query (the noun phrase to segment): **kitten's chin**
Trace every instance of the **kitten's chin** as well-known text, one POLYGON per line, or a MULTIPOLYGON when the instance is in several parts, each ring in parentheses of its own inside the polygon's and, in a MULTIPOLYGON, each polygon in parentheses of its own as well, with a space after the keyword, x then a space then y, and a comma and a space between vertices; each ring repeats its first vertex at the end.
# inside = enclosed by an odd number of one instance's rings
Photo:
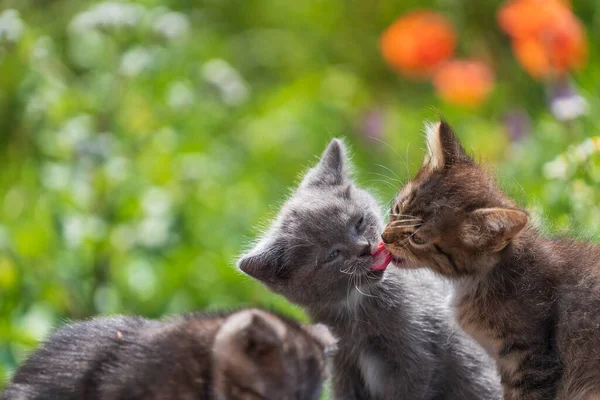
POLYGON ((383 278, 385 273, 385 269, 381 270, 369 270, 365 275, 366 278, 371 282, 375 281, 376 282, 380 282, 383 278))
POLYGON ((420 269, 425 267, 422 263, 415 262, 407 258, 404 258, 399 256, 393 255, 391 264, 395 267, 401 269, 420 269))
POLYGON ((407 265, 407 260, 401 257, 396 256, 392 256, 392 260, 391 263, 395 266, 400 268, 405 267, 406 263, 407 265))

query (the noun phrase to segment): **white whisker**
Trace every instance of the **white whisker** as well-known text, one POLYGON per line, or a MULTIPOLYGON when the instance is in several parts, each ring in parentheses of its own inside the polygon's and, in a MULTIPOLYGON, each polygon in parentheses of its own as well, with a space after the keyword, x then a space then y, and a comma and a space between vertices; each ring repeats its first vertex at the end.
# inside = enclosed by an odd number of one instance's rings
POLYGON ((422 219, 418 217, 413 215, 404 214, 400 214, 390 213, 391 216, 399 217, 397 216, 406 217, 418 219, 422 219))
POLYGON ((363 292, 359 289, 360 281, 359 279, 358 284, 358 286, 355 282, 355 285, 354 285, 357 291, 362 295, 366 297, 376 297, 369 294, 367 294, 363 292))
POLYGON ((388 176, 387 175, 375 172, 368 172, 371 174, 379 176, 387 179, 391 181, 392 182, 396 182, 399 184, 403 183, 396 177, 396 178, 388 176))
POLYGON ((421 219, 413 218, 407 218, 405 219, 395 220, 389 223, 400 223, 413 222, 422 221, 421 219))
POLYGON ((423 225, 421 224, 423 223, 420 223, 416 224, 408 224, 404 225, 400 224, 390 224, 391 226, 391 228, 402 228, 415 227, 423 225))
POLYGON ((399 176, 395 173, 389 168, 381 164, 376 164, 376 166, 378 166, 388 171, 393 174, 396 179, 400 184, 402 181, 399 176))

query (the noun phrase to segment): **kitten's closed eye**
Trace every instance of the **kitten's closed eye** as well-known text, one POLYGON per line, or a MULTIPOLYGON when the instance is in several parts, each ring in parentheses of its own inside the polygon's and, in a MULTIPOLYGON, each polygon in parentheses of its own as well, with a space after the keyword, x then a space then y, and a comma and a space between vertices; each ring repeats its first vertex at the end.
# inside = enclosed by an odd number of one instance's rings
POLYGON ((426 241, 420 236, 419 236, 416 232, 410 235, 409 234, 409 239, 414 245, 418 245, 417 246, 426 244, 426 241))
POLYGON ((355 226, 356 231, 360 233, 364 226, 364 216, 361 216, 359 220, 357 222, 355 226))
POLYGON ((328 256, 325 260, 324 262, 326 263, 330 262, 334 260, 339 256, 340 252, 340 250, 334 250, 330 252, 328 256))

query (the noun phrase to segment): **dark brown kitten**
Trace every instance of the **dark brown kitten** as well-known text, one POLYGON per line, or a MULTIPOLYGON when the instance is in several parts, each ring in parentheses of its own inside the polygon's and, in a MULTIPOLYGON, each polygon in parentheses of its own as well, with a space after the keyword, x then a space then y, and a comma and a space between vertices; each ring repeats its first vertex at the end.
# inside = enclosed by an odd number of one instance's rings
POLYGON ((134 399, 167 400, 185 399, 206 400, 317 400, 321 391, 325 367, 324 348, 333 344, 333 338, 324 326, 302 326, 283 317, 257 309, 248 309, 229 314, 196 314, 173 318, 165 321, 154 321, 136 317, 105 317, 68 325, 58 331, 20 367, 12 381, 0 398, 7 400, 77 399, 100 400, 119 400, 134 399))
POLYGON ((427 267, 453 280, 456 286, 455 301, 457 316, 462 327, 483 345, 497 361, 501 374, 506 400, 541 400, 556 399, 569 400, 600 399, 600 247, 575 240, 545 238, 529 223, 527 213, 502 193, 494 182, 465 152, 449 126, 443 122, 428 128, 427 139, 429 153, 421 170, 399 193, 392 209, 391 216, 382 238, 402 268, 427 267))

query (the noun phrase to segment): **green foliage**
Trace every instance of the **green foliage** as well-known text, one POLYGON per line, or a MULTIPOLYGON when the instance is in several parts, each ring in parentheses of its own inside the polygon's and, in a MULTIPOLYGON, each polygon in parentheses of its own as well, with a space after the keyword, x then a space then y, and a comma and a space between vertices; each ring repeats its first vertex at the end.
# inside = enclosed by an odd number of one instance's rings
POLYGON ((598 109, 599 65, 597 58, 600 8, 594 0, 574 1, 575 10, 587 24, 591 52, 589 66, 574 78, 589 103, 589 116, 563 125, 550 116, 542 84, 529 79, 513 60, 507 41, 495 27, 496 0, 472 0, 363 2, 251 0, 145 0, 113 3, 67 0, 0 0, 0 14, 10 22, 10 31, 0 31, 0 363, 0 383, 49 330, 69 319, 85 318, 101 313, 135 313, 153 317, 203 308, 225 308, 251 304, 272 307, 302 318, 302 312, 234 270, 236 257, 276 211, 293 184, 331 137, 346 137, 355 152, 359 181, 377 192, 383 202, 391 200, 400 182, 417 169, 422 159, 422 120, 437 118, 433 105, 452 123, 469 149, 496 164, 509 192, 539 213, 550 230, 571 230, 587 236, 597 233, 600 222, 597 214, 600 157, 568 158, 568 174, 556 178, 548 164, 568 148, 600 132, 593 116, 598 109), (403 81, 382 63, 377 46, 378 35, 396 16, 415 6, 430 6, 448 13, 460 32, 463 51, 494 55, 499 83, 489 102, 480 109, 467 111, 438 103, 427 84, 403 81), (533 116, 531 137, 512 143, 502 126, 502 115, 514 107, 523 107, 533 116))

